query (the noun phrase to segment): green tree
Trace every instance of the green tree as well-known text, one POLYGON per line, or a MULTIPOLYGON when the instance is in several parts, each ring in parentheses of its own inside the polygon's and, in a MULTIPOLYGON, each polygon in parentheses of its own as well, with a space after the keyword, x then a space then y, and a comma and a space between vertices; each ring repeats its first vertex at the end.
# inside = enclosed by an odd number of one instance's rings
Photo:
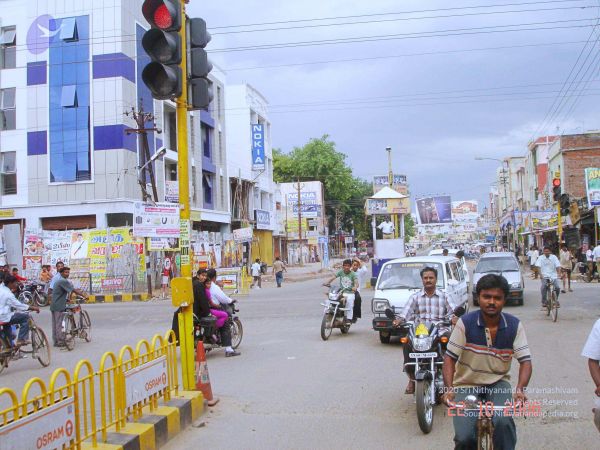
POLYGON ((405 238, 406 242, 409 242, 411 238, 415 236, 416 234, 416 226, 413 218, 411 214, 406 214, 404 217, 405 234, 405 238))

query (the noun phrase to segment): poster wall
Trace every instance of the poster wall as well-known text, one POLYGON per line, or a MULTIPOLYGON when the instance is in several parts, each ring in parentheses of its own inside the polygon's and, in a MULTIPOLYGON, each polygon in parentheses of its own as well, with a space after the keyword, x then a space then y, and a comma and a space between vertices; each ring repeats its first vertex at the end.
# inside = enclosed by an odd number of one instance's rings
POLYGON ((416 200, 418 220, 420 224, 425 224, 448 223, 452 222, 451 200, 451 196, 432 196, 421 198, 416 200))

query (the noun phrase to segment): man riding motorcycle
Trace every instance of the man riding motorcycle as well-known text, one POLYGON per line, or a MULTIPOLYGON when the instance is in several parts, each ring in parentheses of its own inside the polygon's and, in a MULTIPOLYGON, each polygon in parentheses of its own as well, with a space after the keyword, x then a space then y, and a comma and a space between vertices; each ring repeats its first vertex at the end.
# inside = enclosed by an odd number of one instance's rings
POLYGON ((345 321, 348 323, 352 323, 355 294, 359 286, 359 281, 356 273, 352 271, 352 262, 349 258, 343 261, 342 270, 338 271, 335 276, 331 278, 328 282, 324 283, 324 286, 328 286, 332 282, 338 278, 340 279, 340 283, 346 302, 345 321))
MULTIPOLYGON (((416 322, 423 322, 428 321, 433 322, 442 321, 457 307, 447 293, 436 288, 438 272, 434 267, 424 267, 420 272, 423 285, 423 289, 411 295, 405 307, 399 315, 399 319, 394 320, 393 325, 397 327, 406 320, 413 320, 416 322)), ((413 350, 408 343, 403 345, 405 371, 409 377, 409 381, 405 391, 406 394, 413 394, 415 389, 415 366, 411 364, 406 364, 415 361, 409 355, 413 350)), ((458 317, 452 317, 452 324, 456 323, 458 317)), ((449 334, 449 330, 445 330, 442 334, 449 334)))

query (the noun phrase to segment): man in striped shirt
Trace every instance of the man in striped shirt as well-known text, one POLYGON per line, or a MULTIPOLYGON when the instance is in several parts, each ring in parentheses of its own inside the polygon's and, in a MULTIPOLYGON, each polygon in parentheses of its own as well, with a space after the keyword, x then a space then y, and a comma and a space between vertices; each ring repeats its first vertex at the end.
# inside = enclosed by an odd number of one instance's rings
MULTIPOLYGON (((509 293, 508 281, 500 275, 489 274, 479 280, 476 287, 476 292, 479 298, 480 310, 471 312, 459 319, 451 335, 444 360, 443 371, 445 390, 443 400, 449 407, 454 407, 465 399, 467 395, 475 394, 480 402, 492 402, 495 407, 502 407, 512 400, 519 403, 526 401, 525 391, 532 373, 531 356, 524 329, 519 319, 502 311, 509 293), (520 365, 517 384, 514 395, 509 381, 512 358, 518 359, 520 365)), ((454 411, 453 418, 455 433, 455 450, 477 449, 477 430, 476 426, 478 413, 454 411)), ((512 418, 501 412, 495 414, 493 419, 494 429, 494 447, 505 450, 513 450, 517 444, 516 427, 512 418)))

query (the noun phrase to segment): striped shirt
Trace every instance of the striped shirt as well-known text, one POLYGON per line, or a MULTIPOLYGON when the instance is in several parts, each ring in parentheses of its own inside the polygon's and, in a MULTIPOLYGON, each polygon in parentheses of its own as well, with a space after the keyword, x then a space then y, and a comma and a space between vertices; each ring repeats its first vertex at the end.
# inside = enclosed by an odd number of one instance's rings
POLYGON ((437 289, 431 297, 427 295, 424 288, 410 296, 406 305, 400 314, 401 317, 408 321, 416 319, 420 321, 442 321, 448 314, 454 310, 454 304, 450 296, 444 291, 437 289))
POLYGON ((465 315, 459 319, 448 342, 446 355, 457 361, 454 378, 454 386, 468 387, 489 385, 501 380, 509 381, 512 358, 516 358, 520 362, 532 360, 524 329, 519 319, 509 314, 502 313, 495 339, 492 343, 491 335, 486 327, 480 310, 465 315))

